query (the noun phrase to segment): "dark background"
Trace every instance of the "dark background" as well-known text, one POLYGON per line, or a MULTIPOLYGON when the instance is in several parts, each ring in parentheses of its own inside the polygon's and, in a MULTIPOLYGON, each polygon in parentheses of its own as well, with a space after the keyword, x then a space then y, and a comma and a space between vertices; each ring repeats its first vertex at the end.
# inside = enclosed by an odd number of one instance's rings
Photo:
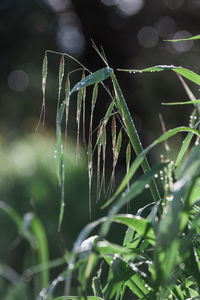
MULTIPOLYGON (((93 48, 92 39, 99 49, 103 46, 109 65, 113 68, 133 68, 138 69, 160 64, 180 65, 199 73, 199 41, 173 44, 163 40, 178 38, 183 38, 199 34, 200 0, 95 0, 0 0, 0 7, 0 155, 1 159, 0 174, 0 199, 15 208, 21 216, 31 210, 39 216, 46 229, 49 239, 51 259, 62 256, 65 250, 70 250, 78 233, 88 221, 87 159, 83 153, 77 167, 75 160, 76 127, 75 118, 75 100, 70 112, 68 149, 66 157, 66 207, 63 228, 60 234, 57 233, 57 226, 60 196, 55 171, 54 153, 55 145, 55 126, 58 84, 58 74, 60 55, 48 54, 48 68, 45 127, 40 126, 37 133, 34 132, 38 122, 42 100, 41 81, 42 61, 46 50, 65 52, 73 56, 92 71, 102 68, 104 64, 93 48)), ((191 107, 171 107, 161 106, 161 102, 189 100, 177 76, 172 72, 167 72, 140 74, 116 73, 140 136, 145 147, 163 132, 158 116, 161 112, 167 129, 188 124, 191 107)), ((27 250, 28 246, 22 242, 14 243, 16 236, 16 229, 2 212, 1 217, 1 228, 10 228, 6 232, 2 229, 1 240, 0 260, 10 265, 21 274, 27 265, 28 257, 27 250)), ((103 92, 95 111, 94 129, 103 116, 110 101, 107 95, 103 92)), ((98 205, 93 204, 93 219, 105 213, 100 212, 98 205)), ((66 59, 66 73, 77 65, 66 59)), ((162 149, 155 152, 150 159, 158 162, 162 149)), ((200 89, 188 82, 198 99, 200 89)), ((125 172, 124 162, 122 157, 120 167, 125 172)), ((85 108, 90 114, 90 104, 85 108)), ((77 74, 75 80, 79 80, 81 74, 77 74)), ((138 207, 132 207, 132 212, 136 211, 138 207)), ((172 144, 172 152, 177 144, 172 144)), ((59 273, 56 271, 52 278, 59 273)))

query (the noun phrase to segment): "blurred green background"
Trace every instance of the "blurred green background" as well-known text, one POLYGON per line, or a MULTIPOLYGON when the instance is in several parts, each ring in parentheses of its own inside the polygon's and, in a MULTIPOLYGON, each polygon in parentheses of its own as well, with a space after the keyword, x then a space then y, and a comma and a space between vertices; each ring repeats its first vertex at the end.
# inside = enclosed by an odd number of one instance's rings
MULTIPOLYGON (((0 88, 1 92, 0 101, 0 200, 12 206, 22 216, 30 211, 34 212, 40 219, 47 233, 51 260, 60 257, 66 252, 70 250, 79 232, 89 220, 88 200, 87 159, 82 149, 80 159, 76 165, 76 147, 75 98, 70 111, 69 132, 65 157, 66 186, 65 191, 66 204, 63 227, 60 233, 57 232, 60 193, 56 177, 54 153, 55 147, 55 126, 58 84, 59 55, 49 54, 46 103, 46 120, 45 127, 40 126, 36 134, 35 130, 39 117, 42 99, 41 82, 41 71, 43 57, 46 49, 67 53, 74 56, 93 71, 103 67, 103 63, 92 47, 92 39, 98 47, 103 47, 110 66, 114 68, 140 68, 160 64, 181 65, 199 73, 199 43, 191 41, 172 44, 163 40, 188 37, 199 33, 200 1, 196 0, 95 0, 0 0, 0 53, 0 88)), ((152 142, 162 131, 158 115, 162 113, 167 129, 180 125, 188 125, 191 108, 162 107, 160 103, 169 100, 184 101, 187 97, 176 75, 170 72, 133 75, 117 72, 118 77, 140 136, 145 146, 152 142)), ((0 290, 5 299, 22 299, 25 290, 23 281, 22 286, 18 285, 20 292, 12 292, 11 286, 15 288, 14 278, 23 274, 24 270, 31 266, 30 255, 30 248, 27 243, 21 239, 16 227, 4 212, 0 212, 0 290), (5 272, 5 265, 10 266, 15 273, 5 272)), ((96 108, 94 122, 94 129, 103 116, 109 103, 108 95, 102 93, 96 108)), ((93 218, 102 215, 98 205, 93 204, 93 218)), ((78 66, 66 58, 66 72, 78 66)), ((124 159, 123 154, 118 166, 125 172, 124 159)), ((199 95, 198 87, 189 84, 198 99, 199 95)), ((152 157, 152 161, 158 160, 160 153, 156 152, 152 157)), ((90 114, 90 104, 86 104, 86 113, 90 114)), ((52 271, 51 279, 59 273, 52 271)))

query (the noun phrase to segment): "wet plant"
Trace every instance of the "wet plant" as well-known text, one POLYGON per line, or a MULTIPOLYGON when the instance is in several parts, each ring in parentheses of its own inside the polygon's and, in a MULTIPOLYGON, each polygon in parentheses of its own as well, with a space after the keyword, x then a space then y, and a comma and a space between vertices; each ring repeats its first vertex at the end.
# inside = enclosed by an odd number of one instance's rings
MULTIPOLYGON (((58 180, 61 192, 58 225, 58 231, 62 230, 62 223, 65 216, 64 171, 65 164, 64 157, 64 151, 67 146, 67 132, 69 113, 72 99, 77 99, 75 119, 77 126, 77 141, 76 160, 78 164, 81 121, 82 116, 83 143, 87 156, 89 196, 89 223, 79 234, 70 253, 66 256, 66 265, 63 270, 51 283, 48 279, 48 267, 41 271, 42 287, 37 299, 57 300, 78 299, 84 300, 161 299, 199 299, 200 293, 200 204, 200 149, 199 142, 200 134, 199 130, 200 122, 200 100, 195 97, 186 82, 188 80, 200 86, 200 75, 183 67, 170 65, 160 65, 139 70, 133 69, 124 70, 120 69, 119 72, 128 72, 133 77, 135 73, 152 72, 175 72, 187 94, 188 100, 181 102, 168 102, 163 105, 191 105, 193 108, 188 126, 181 126, 166 131, 162 117, 160 117, 163 130, 163 134, 144 149, 134 123, 134 117, 130 113, 115 72, 109 65, 103 51, 95 48, 105 64, 105 68, 92 72, 75 59, 67 54, 53 52, 60 57, 57 111, 56 116, 56 163, 58 180), (105 89, 110 102, 96 129, 93 125, 96 104, 99 100, 99 89, 105 89), (168 139, 181 133, 186 133, 180 148, 177 152, 175 161, 171 160, 168 139), (162 155, 156 165, 150 166, 147 159, 147 154, 159 144, 163 144, 166 154, 162 155), (71 78, 72 72, 68 72, 65 80, 65 60, 74 60, 77 64, 77 69, 80 73, 80 81, 74 83, 71 78), (118 161, 123 147, 125 151, 125 175, 118 185, 115 181, 118 161), (113 243, 110 239, 113 223, 125 226, 125 234, 121 233, 122 244, 113 243), (130 213, 130 206, 146 196, 145 191, 150 193, 151 199, 148 204, 140 207, 134 215, 130 213), (100 219, 94 220, 92 208, 93 204, 100 201, 102 211, 109 211, 100 219), (109 144, 112 149, 112 169, 109 179, 106 170, 106 155, 109 144), (88 134, 86 132, 86 103, 91 105, 91 112, 89 118, 88 134), (63 293, 58 297, 54 296, 59 285, 63 285, 63 293), (140 167, 143 171, 143 175, 136 177, 136 172, 140 167), (96 194, 92 193, 92 185, 96 185, 96 194), (64 85, 64 98, 61 102, 62 89, 64 85), (94 169, 97 173, 95 182, 94 169), (121 214, 122 210, 129 212, 121 214)), ((23 237, 31 243, 34 235, 38 241, 41 264, 49 266, 47 243, 42 246, 42 241, 45 236, 38 236, 38 232, 44 232, 37 218, 32 224, 33 216, 24 223, 14 210, 0 202, 0 208, 13 219, 19 228, 23 237)), ((46 51, 43 63, 42 80, 43 101, 40 120, 44 120, 46 100, 45 96, 49 54, 53 51, 46 51)), ((199 35, 190 39, 200 39, 199 35)))
MULTIPOLYGON (((136 73, 151 72, 172 71, 176 73, 187 94, 189 101, 182 102, 162 103, 166 105, 193 105, 189 126, 182 126, 166 131, 162 117, 160 117, 163 130, 163 134, 149 145, 145 150, 143 148, 134 123, 134 116, 131 116, 125 99, 114 71, 108 64, 104 52, 94 47, 106 65, 104 68, 92 73, 80 63, 76 61, 82 69, 82 79, 66 92, 65 98, 58 107, 57 122, 57 172, 61 190, 61 204, 59 220, 59 231, 64 214, 64 178, 63 143, 61 127, 65 111, 67 120, 70 101, 72 94, 77 93, 77 157, 79 153, 79 140, 81 111, 83 122, 83 140, 88 158, 89 198, 89 214, 92 218, 92 201, 99 201, 102 194, 104 201, 101 208, 110 207, 108 214, 100 219, 90 222, 80 233, 75 243, 66 268, 45 291, 43 299, 52 299, 55 288, 60 281, 65 281, 64 295, 55 300, 68 299, 126 299, 131 294, 131 299, 197 299, 200 294, 200 262, 199 239, 200 230, 199 216, 200 210, 199 206, 200 192, 199 185, 200 181, 199 110, 200 101, 196 98, 186 83, 185 79, 200 85, 200 76, 192 71, 180 66, 166 65, 160 65, 139 70, 131 69, 117 71, 129 72, 131 76, 136 73), (106 113, 101 119, 97 129, 93 130, 93 121, 99 88, 104 88, 110 99, 110 104, 106 113), (149 189, 152 199, 150 203, 140 208, 136 214, 120 214, 119 211, 125 206, 130 210, 130 203, 136 201, 136 195, 142 197, 144 189, 149 189), (122 144, 126 151, 126 173, 119 186, 115 189, 115 175, 122 144), (112 223, 124 224, 127 228, 121 245, 110 242, 107 238, 110 231, 112 223), (175 162, 170 159, 168 139, 182 132, 187 133, 177 154, 177 158, 175 162), (162 154, 161 161, 150 168, 146 155, 160 143, 164 143, 167 159, 162 154), (107 143, 111 143, 113 159, 111 176, 106 193, 105 182, 106 148, 107 143), (86 136, 85 129, 85 104, 91 101, 91 109, 89 131, 86 136), (94 175, 94 155, 97 155, 97 179, 96 200, 91 191, 94 175), (71 285, 75 275, 77 279, 76 290, 76 296, 71 296, 71 285), (144 175, 137 179, 132 179, 139 167, 143 169, 144 175), (92 98, 88 100, 87 91, 89 86, 93 86, 92 98), (111 130, 111 142, 107 138, 107 130, 111 130), (123 141, 125 134, 128 138, 128 143, 125 147, 123 141), (136 158, 131 163, 131 152, 136 153, 136 158), (107 87, 107 80, 111 81, 112 87, 107 87), (107 271, 106 280, 104 276, 106 267, 107 271), (192 138, 197 138, 193 143, 192 138), (157 184, 159 179, 159 188, 157 184)), ((63 58, 74 59, 63 53, 61 57, 59 75, 64 65, 63 58)), ((43 70, 47 60, 48 50, 45 55, 43 70)), ((46 81, 46 73, 43 72, 43 82, 46 81)), ((58 95, 60 94, 60 85, 58 95)))

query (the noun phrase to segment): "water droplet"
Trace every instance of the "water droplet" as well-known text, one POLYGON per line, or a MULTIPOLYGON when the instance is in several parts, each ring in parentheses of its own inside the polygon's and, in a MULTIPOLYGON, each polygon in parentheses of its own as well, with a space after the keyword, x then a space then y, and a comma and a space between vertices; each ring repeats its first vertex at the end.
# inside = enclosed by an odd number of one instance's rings
POLYGON ((173 199, 173 195, 167 195, 166 198, 167 201, 172 201, 173 199))
POLYGON ((150 187, 149 184, 145 184, 145 188, 148 189, 150 187))
POLYGON ((165 178, 161 177, 160 177, 161 181, 165 178))
POLYGON ((199 141, 196 141, 195 144, 196 146, 199 145, 199 141))
POLYGON ((154 174, 154 177, 157 178, 158 178, 158 174, 154 174))

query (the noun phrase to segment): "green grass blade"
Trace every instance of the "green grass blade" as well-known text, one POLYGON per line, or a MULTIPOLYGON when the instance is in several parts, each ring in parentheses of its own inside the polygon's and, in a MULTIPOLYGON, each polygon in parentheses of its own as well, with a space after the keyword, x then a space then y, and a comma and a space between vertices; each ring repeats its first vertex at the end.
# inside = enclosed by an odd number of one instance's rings
POLYGON ((194 72, 188 69, 182 67, 178 67, 173 65, 159 65, 151 67, 139 70, 137 69, 119 69, 119 71, 122 71, 131 73, 135 73, 152 72, 158 72, 162 71, 171 70, 181 75, 191 81, 199 85, 200 85, 200 76, 194 72))
MULTIPOLYGON (((191 133, 189 133, 184 140, 180 150, 177 157, 175 164, 175 168, 177 168, 180 164, 185 153, 189 146, 190 142, 191 141, 194 134, 193 132, 191 133)), ((199 121, 195 124, 194 129, 197 129, 200 124, 200 121, 199 121)))
MULTIPOLYGON (((119 110, 126 129, 131 143, 136 154, 137 155, 139 155, 142 151, 143 153, 143 148, 141 142, 134 124, 129 111, 125 100, 118 82, 114 74, 112 72, 111 76, 117 100, 117 106, 119 110)), ((152 195, 155 201, 159 201, 160 197, 155 181, 153 179, 150 185, 151 189, 152 195)), ((145 158, 141 161, 141 165, 142 167, 144 172, 146 172, 150 170, 150 168, 146 157, 143 157, 145 158)), ((127 183, 129 181, 126 181, 126 185, 127 183)))
POLYGON ((49 255, 48 250, 48 244, 46 235, 45 230, 42 224, 39 219, 35 216, 33 216, 31 223, 31 228, 33 232, 35 238, 37 242, 37 250, 39 259, 39 263, 41 263, 44 268, 41 271, 41 288, 45 288, 48 285, 49 281, 49 270, 47 266, 48 266, 49 255))
POLYGON ((192 37, 180 39, 169 40, 165 40, 165 41, 172 42, 178 42, 185 41, 196 40, 200 39, 200 35, 197 35, 192 37))
POLYGON ((149 146, 142 152, 140 153, 136 159, 132 164, 130 168, 129 173, 125 175, 125 176, 117 190, 113 196, 103 207, 103 208, 109 205, 123 190, 126 186, 128 181, 130 181, 132 177, 135 173, 139 166, 142 162, 144 158, 144 157, 152 148, 171 137, 178 133, 183 132, 190 132, 200 137, 200 133, 195 129, 188 127, 178 127, 168 131, 162 135, 149 146))
POLYGON ((16 212, 16 210, 2 201, 0 201, 0 209, 8 215, 9 217, 16 225, 20 234, 29 241, 30 244, 32 248, 34 248, 36 247, 34 239, 20 215, 16 212))
POLYGON ((142 218, 143 217, 136 216, 129 214, 125 214, 123 215, 117 215, 112 217, 112 221, 123 224, 127 225, 127 226, 132 228, 147 239, 152 245, 155 245, 155 236, 152 227, 151 222, 146 219, 142 218))
POLYGON ((200 102, 200 100, 196 99, 198 100, 191 101, 179 102, 165 102, 161 104, 164 105, 183 105, 194 104, 192 105, 196 104, 199 104, 200 102))
MULTIPOLYGON (((51 300, 80 300, 80 297, 78 296, 62 296, 60 297, 54 298, 51 300)), ((95 296, 88 296, 87 295, 86 300, 103 300, 105 299, 95 296)))
POLYGON ((77 91, 81 88, 95 84, 99 82, 103 81, 109 77, 113 71, 111 68, 107 67, 104 68, 95 72, 90 75, 89 75, 76 84, 71 91, 70 95, 71 94, 77 91))
POLYGON ((135 198, 137 196, 144 191, 145 186, 150 183, 154 174, 156 174, 165 167, 167 166, 167 163, 162 163, 158 165, 157 165, 150 170, 150 171, 145 173, 141 178, 134 182, 126 192, 122 193, 117 202, 110 210, 108 216, 108 220, 101 226, 101 230, 100 231, 102 236, 106 236, 108 232, 110 227, 112 217, 128 202, 126 201, 133 201, 135 198))

